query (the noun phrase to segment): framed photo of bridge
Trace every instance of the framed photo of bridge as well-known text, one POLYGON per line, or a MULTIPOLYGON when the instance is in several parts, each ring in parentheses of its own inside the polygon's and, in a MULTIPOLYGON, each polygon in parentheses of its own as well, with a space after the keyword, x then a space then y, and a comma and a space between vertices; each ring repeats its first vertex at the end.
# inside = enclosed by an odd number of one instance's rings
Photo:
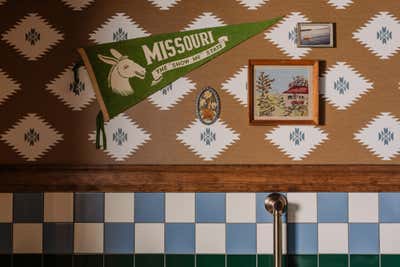
POLYGON ((319 66, 318 61, 310 60, 263 60, 249 59, 248 78, 248 95, 249 121, 251 125, 297 124, 319 124, 319 107, 318 80, 319 66))
POLYGON ((335 33, 334 35, 335 27, 335 23, 298 23, 297 29, 298 33, 297 43, 298 47, 308 47, 312 48, 316 47, 325 48, 331 48, 335 46, 335 33))

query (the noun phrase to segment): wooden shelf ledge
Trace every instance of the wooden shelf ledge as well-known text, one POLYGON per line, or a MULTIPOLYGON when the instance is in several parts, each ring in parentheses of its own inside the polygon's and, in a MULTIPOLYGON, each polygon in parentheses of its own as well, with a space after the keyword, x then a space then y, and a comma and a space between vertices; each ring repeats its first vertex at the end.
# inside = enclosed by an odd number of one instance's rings
POLYGON ((7 192, 89 191, 110 192, 227 192, 246 192, 295 191, 314 192, 326 191, 349 192, 363 192, 400 191, 400 165, 37 165, 33 166, 21 165, 0 165, 0 192, 7 192))

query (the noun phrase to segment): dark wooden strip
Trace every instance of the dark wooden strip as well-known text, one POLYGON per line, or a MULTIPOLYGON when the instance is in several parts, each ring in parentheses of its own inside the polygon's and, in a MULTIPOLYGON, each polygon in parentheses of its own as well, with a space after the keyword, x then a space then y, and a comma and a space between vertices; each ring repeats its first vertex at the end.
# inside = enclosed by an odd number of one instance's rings
POLYGON ((47 166, 42 165, 30 166, 21 165, 15 166, 4 166, 0 167, 0 192, 33 191, 128 191, 154 192, 159 191, 180 192, 184 191, 191 192, 239 192, 250 191, 254 192, 285 191, 385 191, 400 191, 400 165, 232 165, 182 165, 178 166, 170 165, 138 166, 127 165, 95 166, 59 166, 55 165, 47 166))

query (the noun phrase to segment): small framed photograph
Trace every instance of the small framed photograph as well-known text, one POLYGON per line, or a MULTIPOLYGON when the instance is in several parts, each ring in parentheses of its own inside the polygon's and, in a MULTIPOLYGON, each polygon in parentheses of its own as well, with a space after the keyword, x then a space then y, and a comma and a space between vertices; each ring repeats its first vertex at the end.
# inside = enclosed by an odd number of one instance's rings
POLYGON ((297 40, 298 44, 298 47, 312 47, 331 48, 335 46, 334 29, 335 31, 334 23, 298 23, 298 36, 297 40))
POLYGON ((249 60, 248 85, 248 93, 249 121, 251 125, 297 124, 319 124, 319 103, 318 82, 319 66, 318 61, 308 60, 249 60))

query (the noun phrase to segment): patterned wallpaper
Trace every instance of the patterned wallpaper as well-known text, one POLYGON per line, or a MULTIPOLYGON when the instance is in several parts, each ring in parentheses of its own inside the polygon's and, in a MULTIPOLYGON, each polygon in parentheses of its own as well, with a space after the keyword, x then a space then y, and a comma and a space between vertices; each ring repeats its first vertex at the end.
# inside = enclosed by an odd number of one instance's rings
POLYGON ((2 21, 0 28, 0 163, 67 163, 72 164, 115 163, 138 164, 167 164, 316 163, 368 163, 389 164, 400 163, 400 111, 398 107, 400 56, 398 52, 400 45, 400 6, 396 0, 320 0, 298 1, 256 0, 195 1, 183 0, 156 0, 116 1, 96 0, 21 1, 0 0, 0 14, 2 21), (72 87, 72 65, 78 60, 77 47, 146 36, 153 34, 263 20, 281 15, 286 16, 280 23, 247 41, 156 93, 133 108, 113 119, 106 126, 108 147, 106 151, 96 150, 94 144, 95 117, 99 109, 86 71, 81 67, 79 88, 72 87), (247 62, 248 58, 283 59, 316 59, 321 61, 321 126, 248 126, 246 86, 247 62), (337 47, 328 49, 296 48, 296 23, 308 21, 321 22, 335 22, 337 27, 337 47), (221 96, 222 113, 220 119, 211 125, 203 125, 195 116, 195 99, 200 90, 207 86, 215 88, 221 96))

